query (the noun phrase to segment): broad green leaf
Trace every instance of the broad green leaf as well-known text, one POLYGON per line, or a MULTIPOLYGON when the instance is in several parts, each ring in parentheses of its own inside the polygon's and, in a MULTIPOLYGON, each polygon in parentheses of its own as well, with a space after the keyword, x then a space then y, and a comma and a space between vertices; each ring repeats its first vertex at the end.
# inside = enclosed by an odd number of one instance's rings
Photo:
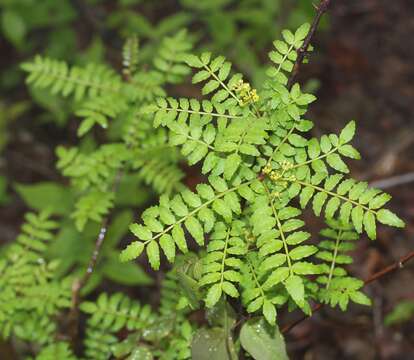
POLYGON ((327 153, 331 150, 332 146, 332 145, 330 141, 328 136, 327 135, 323 135, 320 140, 320 147, 323 153, 327 153))
POLYGON ((72 209, 74 201, 75 200, 70 189, 57 183, 49 182, 41 182, 34 184, 27 185, 25 184, 15 184, 14 187, 16 191, 23 199, 27 206, 38 211, 47 210, 54 214, 63 215, 68 214, 72 209))
POLYGON ((219 192, 223 192, 227 190, 228 188, 228 187, 225 180, 218 176, 210 176, 209 179, 210 184, 219 192))
POLYGON ((243 349, 247 352, 256 360, 288 360, 288 357, 284 340, 277 326, 270 326, 262 319, 255 318, 247 321, 242 327, 240 333, 240 342, 243 349))
POLYGON ((116 283, 129 286, 148 285, 152 284, 153 282, 152 278, 145 273, 139 264, 133 262, 123 263, 117 257, 111 256, 110 258, 102 263, 103 273, 106 278, 116 283))
POLYGON ((194 334, 191 345, 191 358, 199 360, 233 360, 237 359, 237 355, 233 341, 230 333, 226 334, 224 328, 217 328, 205 329, 200 329, 194 334))
POLYGON ((25 36, 27 32, 26 23, 19 13, 12 10, 10 5, 9 7, 5 6, 2 11, 1 18, 2 31, 6 39, 10 41, 14 45, 18 47, 22 46, 25 36))
POLYGON ((206 310, 206 318, 210 326, 225 327, 227 326, 228 329, 231 329, 234 324, 236 323, 237 319, 237 315, 235 311, 231 305, 224 299, 220 300, 214 307, 206 310))

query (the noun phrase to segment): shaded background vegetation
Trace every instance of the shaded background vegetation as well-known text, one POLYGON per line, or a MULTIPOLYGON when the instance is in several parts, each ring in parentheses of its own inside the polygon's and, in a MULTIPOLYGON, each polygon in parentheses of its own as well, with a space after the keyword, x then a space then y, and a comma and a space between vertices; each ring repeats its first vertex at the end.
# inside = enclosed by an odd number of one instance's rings
MULTIPOLYGON (((207 48, 224 54, 256 84, 261 81, 266 53, 282 28, 293 28, 313 17, 313 7, 311 1, 265 0, 234 1, 230 0, 158 0, 154 1, 136 0, 0 0, 1 23, 0 46, 0 242, 7 244, 16 237, 25 211, 29 208, 41 208, 49 199, 45 196, 59 192, 62 207, 71 202, 70 196, 60 188, 39 189, 31 185, 40 182, 45 185, 55 182, 65 184, 55 167, 54 149, 59 144, 76 144, 77 119, 69 115, 70 103, 26 88, 19 64, 38 52, 78 64, 106 61, 121 69, 121 51, 123 39, 132 34, 137 34, 142 45, 141 56, 144 63, 163 36, 172 34, 183 28, 188 28, 198 50, 207 48)), ((309 116, 315 122, 314 135, 327 132, 336 132, 350 119, 357 119, 358 129, 355 145, 361 152, 363 160, 351 163, 355 178, 376 182, 393 195, 393 208, 408 224, 403 232, 381 228, 376 243, 364 238, 355 254, 356 259, 352 271, 355 276, 365 278, 377 270, 394 261, 414 247, 414 190, 412 181, 400 184, 394 182, 393 176, 414 173, 414 129, 413 120, 414 86, 414 49, 411 45, 414 28, 414 3, 409 0, 388 1, 384 0, 332 1, 331 9, 314 39, 315 50, 310 63, 302 67, 298 80, 317 93, 319 100, 311 108, 309 116)), ((324 310, 293 329, 287 336, 289 350, 293 359, 414 359, 414 319, 392 326, 384 326, 384 317, 402 300, 414 301, 413 266, 408 264, 406 269, 369 286, 366 290, 375 302, 372 308, 353 307, 345 315, 338 311, 324 310)), ((88 258, 97 228, 91 227, 89 235, 68 250, 82 254, 85 259, 77 259, 82 265, 88 258)), ((193 87, 187 84, 169 88, 172 95, 195 95, 193 87)), ((96 132, 82 140, 82 145, 87 147, 103 141, 102 133, 96 132)), ((99 287, 108 290, 122 288, 126 285, 106 277, 99 287)), ((136 194, 135 208, 151 203, 151 194, 144 192, 136 194)), ((150 281, 147 275, 135 269, 136 285, 147 285, 150 281)), ((192 186, 200 181, 191 169, 186 169, 186 184, 192 186)), ((123 212, 116 215, 121 227, 129 222, 132 214, 123 212)), ((139 289, 129 287, 127 292, 136 297, 149 296, 139 289)), ((59 244, 67 243, 73 234, 59 234, 59 244)), ((309 216, 316 231, 322 225, 309 216)), ((295 315, 286 315, 280 322, 289 322, 295 315)), ((5 345, 0 348, 0 354, 8 354, 5 345)), ((102 265, 102 274, 112 273, 102 265)), ((58 252, 68 251, 67 247, 54 249, 58 252)), ((156 304, 158 298, 148 299, 156 304)))

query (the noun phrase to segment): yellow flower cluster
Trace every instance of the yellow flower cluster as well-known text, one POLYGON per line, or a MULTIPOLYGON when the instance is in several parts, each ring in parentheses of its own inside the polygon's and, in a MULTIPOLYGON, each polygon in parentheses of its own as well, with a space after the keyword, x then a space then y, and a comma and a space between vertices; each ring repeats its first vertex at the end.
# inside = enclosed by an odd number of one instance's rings
MULTIPOLYGON (((273 170, 270 164, 265 165, 262 170, 262 173, 269 176, 269 178, 273 181, 277 181, 284 177, 285 172, 293 168, 293 164, 288 161, 284 160, 280 165, 282 170, 281 172, 273 170)), ((289 180, 293 181, 297 180, 295 175, 291 175, 290 177, 289 175, 289 180)))
POLYGON ((267 164, 262 170, 262 173, 266 174, 266 175, 270 173, 272 170, 271 166, 269 165, 271 164, 267 164))
POLYGON ((254 103, 259 101, 259 96, 257 93, 256 89, 251 89, 250 83, 246 83, 242 81, 244 80, 240 80, 235 84, 234 89, 238 94, 240 97, 240 105, 243 106, 247 105, 251 103, 254 103))
POLYGON ((294 165, 290 162, 286 160, 284 160, 280 165, 283 170, 283 172, 290 170, 293 166, 294 165))

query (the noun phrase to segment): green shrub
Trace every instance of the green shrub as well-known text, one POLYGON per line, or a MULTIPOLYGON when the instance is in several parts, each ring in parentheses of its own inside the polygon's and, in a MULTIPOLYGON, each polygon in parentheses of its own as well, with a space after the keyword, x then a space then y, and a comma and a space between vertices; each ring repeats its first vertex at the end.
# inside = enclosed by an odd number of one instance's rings
POLYGON ((269 55, 271 61, 265 80, 258 90, 252 87, 225 57, 203 52, 198 56, 192 54, 192 40, 185 31, 163 38, 146 67, 142 65, 137 38, 130 38, 124 45, 122 75, 102 63, 71 67, 62 61, 40 56, 22 65, 29 85, 70 99, 78 120, 79 147, 60 146, 56 149, 58 170, 69 180, 69 187, 47 182, 33 187, 17 186, 17 190, 39 214, 28 213, 19 238, 3 252, 0 263, 0 328, 4 338, 12 337, 27 344, 21 353, 40 359, 76 359, 68 343, 75 340, 76 355, 89 359, 123 358, 128 359, 236 359, 242 352, 256 359, 287 359, 285 345, 278 329, 278 313, 285 308, 311 313, 310 302, 320 302, 346 310, 350 301, 369 306, 370 300, 361 290, 363 282, 349 275, 344 267, 353 261, 347 253, 363 233, 375 240, 377 223, 403 228, 404 223, 384 206, 390 199, 389 195, 346 176, 350 172, 343 158, 359 159, 360 155, 350 143, 355 134, 355 121, 349 122, 339 134, 323 135, 319 140, 308 135, 314 124, 306 118, 307 106, 317 98, 302 91, 298 83, 289 88, 287 82, 310 26, 304 24, 293 33, 285 29, 269 55), (191 72, 193 84, 203 83, 198 98, 174 98, 167 95, 168 85, 182 83, 191 72), (321 242, 307 231, 300 214, 309 205, 317 217, 324 217, 328 227, 321 231, 321 242), (106 293, 99 286, 105 279, 127 286, 142 286, 144 294, 139 302, 124 292, 106 293), (153 281, 134 260, 144 253, 151 267, 162 274, 160 290, 148 286, 153 281), (182 163, 193 166, 204 180, 192 190, 185 185, 182 163), (158 204, 149 207, 133 222, 131 208, 149 204, 144 194, 150 189, 159 196, 158 204), (76 345, 78 325, 83 325, 81 356, 76 345), (128 227, 131 233, 127 243, 121 241, 128 227), (79 322, 78 306, 87 322, 79 322), (104 141, 96 142, 93 133, 104 141), (150 307, 158 296, 159 304, 150 307))

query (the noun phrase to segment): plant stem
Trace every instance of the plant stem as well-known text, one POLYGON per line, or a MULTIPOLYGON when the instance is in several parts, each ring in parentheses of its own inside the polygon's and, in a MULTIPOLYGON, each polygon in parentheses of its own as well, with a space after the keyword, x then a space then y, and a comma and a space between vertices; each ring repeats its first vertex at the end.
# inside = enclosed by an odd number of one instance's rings
POLYGON ((342 234, 342 230, 339 230, 337 238, 335 244, 334 254, 333 257, 329 273, 328 280, 326 285, 326 289, 330 289, 329 288, 332 278, 336 263, 336 260, 338 252, 342 234))
POLYGON ((283 245, 287 260, 288 268, 289 268, 289 272, 292 276, 293 273, 291 260, 289 254, 288 244, 287 244, 285 235, 279 217, 278 217, 276 209, 269 190, 265 182, 261 183, 263 184, 265 190, 272 209, 273 214, 275 218, 280 235, 283 242, 283 245))
MULTIPOLYGON (((71 308, 68 317, 69 333, 73 348, 76 348, 76 341, 78 334, 79 316, 80 294, 82 289, 87 283, 92 275, 97 263, 102 246, 105 239, 109 222, 109 218, 110 214, 106 214, 108 215, 102 220, 100 230, 95 243, 94 249, 89 260, 86 270, 82 277, 75 279, 72 285, 72 291, 71 308)), ((114 194, 118 190, 120 182, 124 173, 124 169, 120 169, 117 173, 112 187, 112 191, 114 194)))
POLYGON ((306 54, 307 50, 319 24, 320 20, 322 16, 328 9, 331 0, 321 0, 319 4, 316 9, 316 15, 311 25, 309 32, 304 41, 302 46, 297 50, 297 58, 294 65, 292 73, 288 81, 287 88, 290 89, 294 83, 302 63, 306 54))

